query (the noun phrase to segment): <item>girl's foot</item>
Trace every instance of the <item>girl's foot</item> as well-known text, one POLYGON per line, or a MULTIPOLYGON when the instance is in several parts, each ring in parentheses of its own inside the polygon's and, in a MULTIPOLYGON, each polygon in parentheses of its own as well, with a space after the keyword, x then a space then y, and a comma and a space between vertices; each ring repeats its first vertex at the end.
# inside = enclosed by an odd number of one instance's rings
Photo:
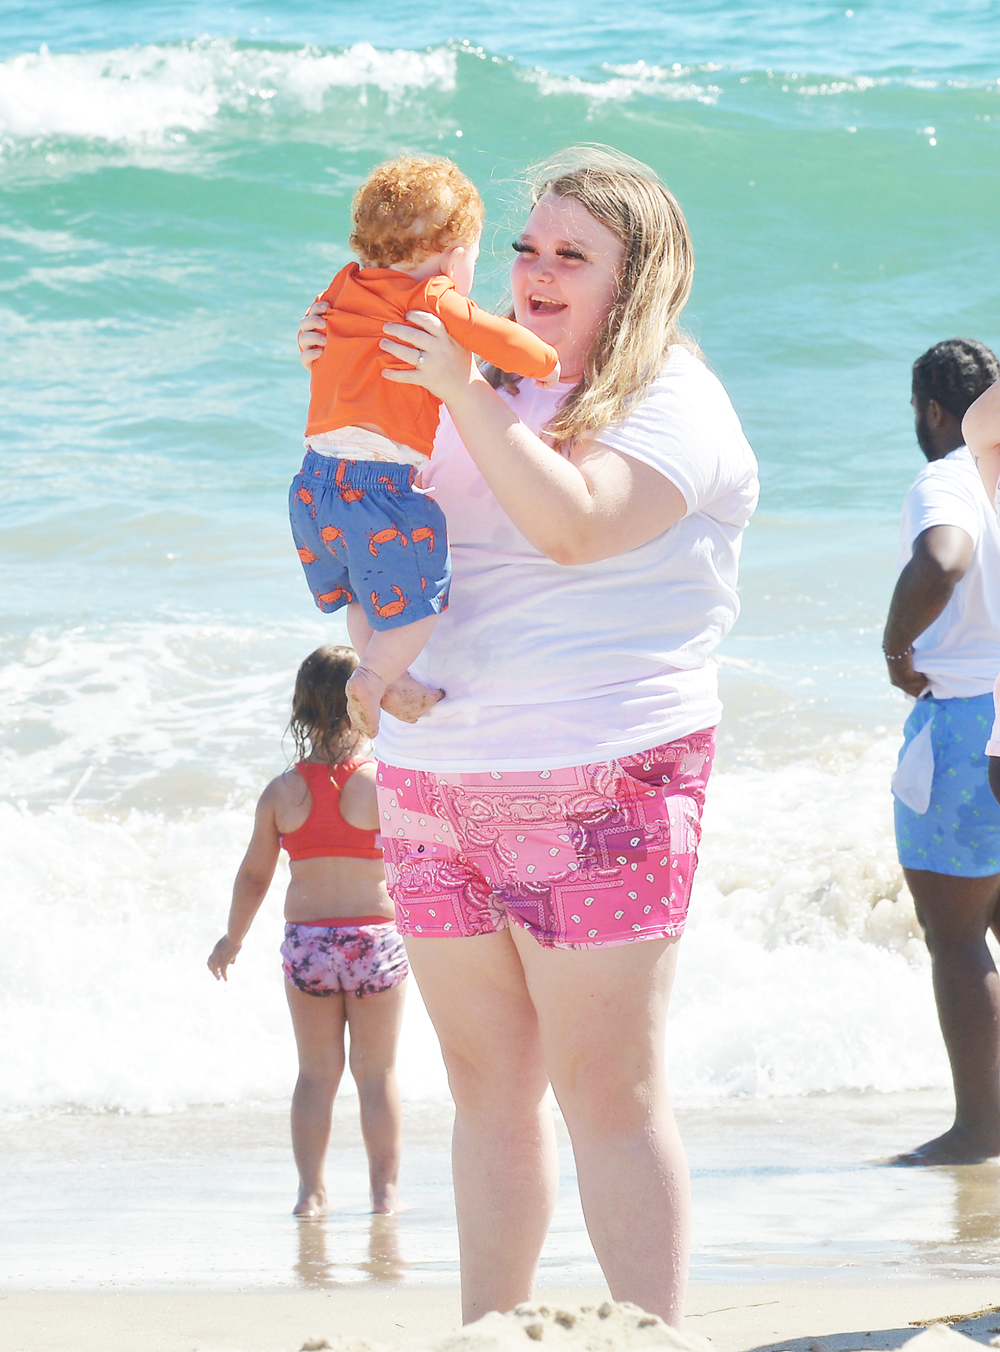
POLYGON ((444 690, 431 688, 416 680, 408 671, 387 687, 381 701, 381 709, 396 718, 407 723, 414 723, 444 697, 444 690))
POLYGON ((327 1213, 327 1203, 325 1191, 308 1191, 302 1188, 292 1214, 299 1219, 316 1219, 325 1217, 327 1213))
POLYGON ((400 1211, 397 1186, 393 1184, 387 1184, 377 1189, 372 1189, 372 1214, 393 1215, 400 1211))
POLYGON ((369 738, 374 738, 378 731, 380 702, 386 692, 386 684, 377 674, 362 665, 357 667, 346 683, 347 708, 351 724, 369 738))

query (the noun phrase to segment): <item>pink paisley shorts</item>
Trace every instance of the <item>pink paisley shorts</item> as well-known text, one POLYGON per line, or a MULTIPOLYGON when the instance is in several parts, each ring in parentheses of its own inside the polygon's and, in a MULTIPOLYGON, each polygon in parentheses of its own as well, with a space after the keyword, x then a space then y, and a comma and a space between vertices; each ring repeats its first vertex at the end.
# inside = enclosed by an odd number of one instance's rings
POLYGON ((319 926, 286 922, 284 942, 281 946, 284 975, 295 987, 307 994, 321 996, 344 993, 359 997, 370 996, 392 988, 404 980, 409 971, 405 948, 396 926, 390 920, 383 924, 355 926, 319 926))
POLYGON ((553 770, 434 774, 379 763, 378 796, 387 884, 395 902, 399 932, 408 937, 472 936, 497 932, 515 921, 544 946, 579 949, 679 936, 684 929, 700 838, 704 792, 714 753, 714 728, 614 761, 553 770))

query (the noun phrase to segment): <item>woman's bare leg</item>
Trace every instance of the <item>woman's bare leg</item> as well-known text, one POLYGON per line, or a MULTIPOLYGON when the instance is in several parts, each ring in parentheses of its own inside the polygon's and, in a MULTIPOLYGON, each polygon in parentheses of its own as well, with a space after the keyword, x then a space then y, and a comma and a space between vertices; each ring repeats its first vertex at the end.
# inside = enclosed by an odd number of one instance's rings
POLYGON ((679 1328, 682 1324, 688 1265, 690 1202, 687 1163, 667 1092, 664 1068, 665 1021, 679 940, 652 940, 597 950, 544 949, 519 926, 512 931, 537 1015, 543 1052, 551 1081, 572 1138, 582 1203, 590 1237, 614 1298, 633 1302, 679 1328))
POLYGON ((468 1323, 493 1310, 505 1311, 533 1296, 538 1257, 550 1222, 557 1189, 558 1167, 553 1120, 544 1100, 547 1086, 535 1011, 527 992, 520 960, 509 931, 473 937, 406 939, 412 970, 441 1043, 456 1108, 453 1161, 461 1261, 463 1320, 468 1323))
POLYGON ((326 1214, 327 1200, 324 1178, 324 1163, 330 1135, 333 1103, 345 1065, 344 1032, 346 1020, 344 995, 312 996, 304 993, 286 980, 286 992, 298 1050, 299 1072, 291 1103, 291 1129, 293 1152, 300 1179, 300 1190, 293 1214, 305 1219, 326 1214))
POLYGON ((368 1154, 372 1207, 374 1213, 394 1213, 398 1208, 397 1190, 401 1149, 401 1106, 395 1070, 396 1053, 403 1014, 406 981, 388 990, 364 997, 346 996, 346 1011, 350 1034, 350 1068, 358 1089, 362 1132, 368 1154))

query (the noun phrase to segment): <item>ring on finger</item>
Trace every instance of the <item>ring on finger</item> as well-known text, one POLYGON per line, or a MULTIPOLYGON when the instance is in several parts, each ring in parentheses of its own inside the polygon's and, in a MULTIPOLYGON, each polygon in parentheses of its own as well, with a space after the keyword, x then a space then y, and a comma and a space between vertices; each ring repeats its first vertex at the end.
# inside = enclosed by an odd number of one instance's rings
POLYGON ((420 366, 424 362, 426 354, 422 350, 416 358, 416 365, 420 366))

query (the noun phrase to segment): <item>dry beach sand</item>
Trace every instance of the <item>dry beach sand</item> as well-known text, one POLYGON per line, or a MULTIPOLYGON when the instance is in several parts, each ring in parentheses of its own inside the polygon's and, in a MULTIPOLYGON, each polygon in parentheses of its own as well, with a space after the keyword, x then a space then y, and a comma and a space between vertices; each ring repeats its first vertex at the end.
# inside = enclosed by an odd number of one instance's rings
POLYGON ((631 1349, 671 1347, 686 1352, 712 1347, 719 1352, 745 1352, 758 1348, 784 1352, 858 1352, 862 1349, 895 1349, 909 1343, 916 1352, 969 1352, 969 1339, 986 1346, 1000 1333, 1000 1278, 887 1281, 881 1278, 863 1282, 835 1279, 745 1284, 697 1283, 691 1289, 685 1335, 681 1337, 632 1306, 610 1304, 605 1292, 576 1289, 542 1291, 534 1304, 508 1316, 494 1315, 461 1331, 457 1290, 331 1292, 327 1293, 65 1294, 15 1293, 0 1297, 0 1347, 5 1352, 299 1352, 304 1346, 328 1344, 336 1352, 516 1352, 527 1352, 539 1342, 558 1352, 626 1352, 631 1349), (967 1338, 946 1332, 942 1324, 950 1324, 967 1338), (916 1342, 916 1330, 935 1325, 916 1342))

